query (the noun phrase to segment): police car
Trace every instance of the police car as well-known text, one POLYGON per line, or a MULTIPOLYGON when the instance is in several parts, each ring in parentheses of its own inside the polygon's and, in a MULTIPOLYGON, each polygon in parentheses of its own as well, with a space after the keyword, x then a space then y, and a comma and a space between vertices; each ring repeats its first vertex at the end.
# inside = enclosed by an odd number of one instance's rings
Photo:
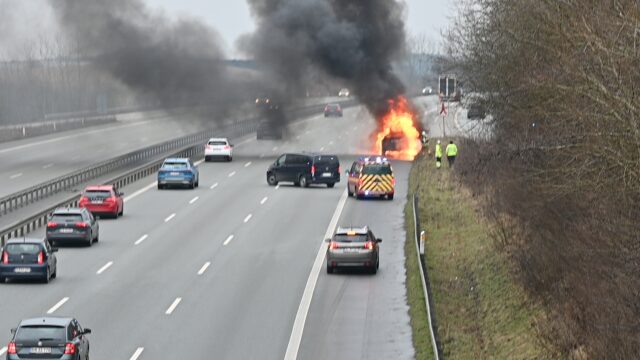
POLYGON ((384 197, 392 201, 395 191, 395 180, 392 167, 388 160, 382 157, 376 157, 374 158, 361 158, 353 163, 351 167, 347 172, 348 178, 348 182, 347 187, 349 196, 355 196, 359 199, 370 197, 384 197))

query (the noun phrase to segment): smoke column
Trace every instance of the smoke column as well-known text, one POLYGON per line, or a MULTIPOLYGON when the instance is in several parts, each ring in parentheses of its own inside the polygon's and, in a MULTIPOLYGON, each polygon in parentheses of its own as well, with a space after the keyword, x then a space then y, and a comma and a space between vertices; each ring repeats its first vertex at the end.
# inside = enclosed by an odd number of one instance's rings
POLYGON ((403 53, 405 46, 405 34, 403 16, 404 4, 394 0, 248 0, 257 23, 256 33, 241 41, 242 49, 255 56, 259 63, 266 65, 278 79, 282 79, 290 91, 301 91, 306 73, 316 69, 348 83, 352 90, 374 116, 379 119, 388 109, 388 101, 404 93, 404 86, 392 70, 392 62, 403 53))

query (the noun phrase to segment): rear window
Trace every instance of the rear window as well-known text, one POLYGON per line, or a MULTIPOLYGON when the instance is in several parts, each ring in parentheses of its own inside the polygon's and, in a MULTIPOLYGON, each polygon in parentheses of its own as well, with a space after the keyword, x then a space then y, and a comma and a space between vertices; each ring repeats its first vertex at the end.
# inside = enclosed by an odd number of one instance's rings
POLYGON ((54 214, 51 219, 52 222, 79 222, 83 221, 83 218, 81 214, 54 214))
POLYGON ((390 165, 366 165, 365 167, 364 165, 363 173, 369 175, 390 175, 392 174, 392 170, 390 165))
POLYGON ((38 254, 42 249, 39 244, 8 244, 5 248, 5 250, 8 254, 13 255, 29 254, 32 255, 38 254))
POLYGON ((24 326, 19 328, 16 334, 15 339, 16 342, 31 341, 36 341, 55 340, 66 341, 66 334, 65 327, 57 326, 43 326, 39 325, 37 326, 24 326))
POLYGON ((223 145, 227 145, 227 142, 225 141, 210 141, 209 140, 208 145, 214 145, 218 146, 223 145))
POLYGON ((86 190, 84 196, 89 198, 90 199, 102 199, 111 197, 111 192, 108 190, 86 190))
POLYGON ((188 168, 188 166, 186 162, 165 162, 162 167, 165 169, 172 169, 170 170, 177 169, 184 169, 188 168))
POLYGON ((314 162, 319 165, 339 165, 339 160, 337 156, 317 156, 315 157, 314 158, 314 162))
POLYGON ((327 106, 330 110, 336 110, 340 108, 339 105, 335 104, 331 104, 327 106))
POLYGON ((334 237, 334 241, 339 242, 364 242, 368 241, 368 236, 364 234, 355 235, 337 234, 334 237))

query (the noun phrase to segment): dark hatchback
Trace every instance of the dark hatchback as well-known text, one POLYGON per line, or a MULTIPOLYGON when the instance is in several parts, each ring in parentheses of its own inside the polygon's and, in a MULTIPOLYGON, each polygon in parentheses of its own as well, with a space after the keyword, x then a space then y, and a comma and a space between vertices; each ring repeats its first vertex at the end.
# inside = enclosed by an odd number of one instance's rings
POLYGON ((325 184, 330 188, 334 187, 336 182, 340 182, 340 165, 338 157, 334 155, 306 154, 299 154, 291 153, 282 155, 267 169, 267 181, 269 185, 274 186, 281 182, 291 182, 298 186, 307 187, 311 184, 325 184))
POLYGON ((84 360, 89 360, 89 350, 90 346, 89 341, 86 335, 91 333, 91 329, 83 329, 76 319, 70 318, 45 317, 43 318, 38 318, 23 320, 16 329, 12 329, 13 337, 7 347, 7 360, 36 359, 84 360))
POLYGON ((0 284, 5 282, 8 278, 10 280, 17 279, 21 280, 34 279, 40 279, 47 284, 50 279, 57 277, 57 259, 54 253, 58 250, 52 247, 45 239, 37 239, 21 238, 19 239, 10 239, 0 251, 0 284))

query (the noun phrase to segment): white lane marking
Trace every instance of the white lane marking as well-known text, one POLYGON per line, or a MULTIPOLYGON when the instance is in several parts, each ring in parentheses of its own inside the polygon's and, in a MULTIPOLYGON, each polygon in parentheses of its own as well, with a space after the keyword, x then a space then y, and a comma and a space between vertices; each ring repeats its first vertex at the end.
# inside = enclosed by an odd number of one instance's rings
POLYGON ((203 275, 204 273, 210 265, 211 264, 210 262, 206 262, 201 268, 198 272, 197 274, 199 275, 203 275))
POLYGON ((234 171, 232 172, 228 175, 228 177, 232 177, 237 173, 234 171))
POLYGON ((244 140, 240 142, 235 145, 236 146, 242 145, 250 142, 256 141, 256 138, 250 138, 245 140, 244 140))
POLYGON ((224 241, 223 246, 225 246, 229 244, 234 237, 234 235, 229 235, 227 239, 224 241))
POLYGON ((272 151, 276 151, 278 148, 279 147, 275 146, 272 148, 272 151))
POLYGON ((54 163, 49 163, 51 164, 47 164, 42 167, 44 169, 50 168, 50 167, 54 166, 54 163))
POLYGON ((176 213, 174 213, 170 215, 166 218, 165 219, 164 221, 165 223, 171 221, 176 215, 176 213))
POLYGON ((214 183, 214 184, 210 186, 210 189, 214 189, 215 188, 218 186, 218 183, 214 183))
POLYGON ((11 174, 10 179, 15 179, 22 176, 24 174, 22 173, 18 173, 16 174, 12 175, 11 174))
POLYGON ((194 166, 195 164, 196 166, 202 164, 204 161, 204 159, 194 162, 194 166))
POLYGON ((113 261, 110 261, 107 263, 96 272, 97 275, 99 275, 103 273, 105 271, 110 267, 113 265, 113 261))
POLYGON ((144 241, 148 238, 148 234, 145 234, 139 238, 134 244, 134 245, 138 245, 144 241))
POLYGON ((176 308, 180 303, 182 300, 183 299, 179 297, 174 300, 174 301, 166 311, 165 314, 167 315, 171 315, 176 308))
POLYGON ((198 202, 199 197, 197 196, 195 197, 189 201, 189 204, 192 204, 196 202, 197 200, 198 202))
POLYGON ((6 346, 1 348, 0 349, 0 356, 4 354, 5 354, 6 350, 7 352, 7 348, 6 346))
POLYGON ((144 350, 144 348, 143 347, 139 347, 139 349, 138 347, 132 356, 131 356, 129 360, 137 360, 140 356, 144 350))
POLYGON ((247 167, 251 165, 252 163, 253 162, 248 162, 243 166, 246 167, 247 167))
POLYGON ((275 189, 278 190, 280 188, 280 184, 276 185, 275 189))
POLYGON ((322 147, 321 146, 320 151, 324 151, 324 149, 326 148, 322 147))
POLYGON ((331 237, 336 227, 348 197, 346 189, 342 195, 338 203, 328 227, 324 236, 305 287, 296 316, 284 359, 287 360, 295 360, 297 359, 305 325, 317 281, 325 258, 327 245, 324 241, 324 239, 331 237))
POLYGON ((248 214, 244 219, 243 222, 246 223, 252 218, 252 214, 248 214))
POLYGON ((268 199, 268 197, 264 197, 261 201, 260 204, 263 205, 268 199))
POLYGON ((52 314, 56 311, 69 300, 69 297, 65 297, 62 299, 47 311, 47 314, 52 314))
POLYGON ((90 134, 108 131, 118 130, 126 127, 137 126, 145 124, 150 122, 153 120, 150 120, 114 127, 107 129, 100 129, 91 131, 83 132, 77 134, 65 136, 57 138, 26 144, 0 150, 0 153, 10 152, 13 151, 31 147, 38 146, 49 143, 56 142, 76 137, 83 136, 90 134))
POLYGON ((128 196, 126 196, 123 200, 126 202, 131 200, 136 197, 153 188, 157 186, 157 182, 154 182, 137 191, 128 196))

